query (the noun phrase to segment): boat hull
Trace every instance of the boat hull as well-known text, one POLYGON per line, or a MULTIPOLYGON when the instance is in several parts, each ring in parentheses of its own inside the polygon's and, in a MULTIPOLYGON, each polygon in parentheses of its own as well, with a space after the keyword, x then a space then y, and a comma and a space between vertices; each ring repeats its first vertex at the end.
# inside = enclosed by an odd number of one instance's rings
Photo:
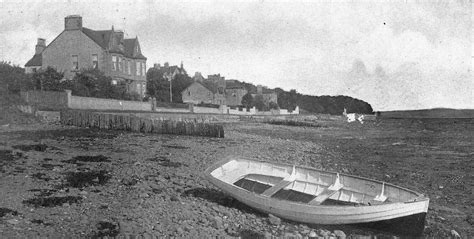
MULTIPOLYGON (((427 197, 420 197, 413 200, 402 202, 395 202, 383 203, 375 205, 358 204, 350 205, 332 205, 314 204, 282 200, 263 194, 256 193, 234 185, 234 179, 223 180, 224 175, 229 169, 224 166, 234 159, 227 159, 217 163, 206 170, 205 174, 209 181, 227 194, 239 201, 262 212, 269 213, 288 220, 311 224, 330 225, 353 224, 366 225, 377 228, 377 225, 381 225, 384 230, 396 221, 400 222, 411 221, 407 219, 415 219, 407 224, 418 232, 423 230, 425 216, 428 209, 429 201, 427 197)), ((368 183, 372 183, 376 180, 365 179, 357 176, 357 180, 367 180, 368 183)), ((308 170, 308 168, 298 167, 302 170, 308 170)), ((251 172, 255 172, 255 170, 247 170, 246 173, 251 172)), ((411 191, 407 189, 398 188, 401 190, 411 191)), ((281 166, 284 164, 279 164, 276 166, 281 166)), ((236 162, 232 162, 234 166, 236 162)))
POLYGON ((407 203, 397 203, 369 206, 338 206, 310 205, 298 203, 294 203, 282 200, 272 199, 247 191, 221 181, 211 176, 209 180, 216 186, 232 197, 245 204, 258 210, 278 216, 289 220, 313 224, 349 224, 366 223, 382 221, 414 215, 427 212, 429 200, 425 200, 407 203))

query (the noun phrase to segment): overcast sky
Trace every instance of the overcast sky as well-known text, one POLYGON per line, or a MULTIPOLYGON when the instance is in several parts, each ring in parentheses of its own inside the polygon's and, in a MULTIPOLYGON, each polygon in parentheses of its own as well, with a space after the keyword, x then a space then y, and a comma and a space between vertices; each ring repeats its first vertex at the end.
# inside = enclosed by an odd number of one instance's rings
POLYGON ((474 83, 472 74, 474 49, 472 45, 472 7, 470 1, 400 1, 396 3, 385 1, 329 1, 308 2, 242 1, 238 2, 206 1, 181 2, 159 1, 127 1, 99 3, 99 1, 49 1, 13 3, 7 0, 0 0, 0 59, 23 65, 33 56, 37 37, 46 38, 47 45, 64 29, 64 16, 75 14, 83 16, 83 26, 96 30, 115 29, 124 30, 126 37, 138 37, 149 68, 155 63, 179 65, 182 60, 186 69, 191 76, 198 70, 205 75, 219 73, 229 79, 234 79, 265 85, 271 88, 295 89, 301 93, 316 95, 349 95, 369 102, 375 110, 413 109, 441 107, 462 108, 474 108, 474 83))

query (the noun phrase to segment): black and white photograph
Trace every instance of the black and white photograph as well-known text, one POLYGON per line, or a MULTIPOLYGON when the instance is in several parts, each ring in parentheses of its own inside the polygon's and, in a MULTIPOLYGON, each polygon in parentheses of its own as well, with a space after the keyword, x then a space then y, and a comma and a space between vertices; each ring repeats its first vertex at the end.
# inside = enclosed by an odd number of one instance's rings
POLYGON ((180 1, 162 0, 0 0, 0 238, 130 238, 331 239, 474 238, 474 33, 472 0, 184 0, 180 1))

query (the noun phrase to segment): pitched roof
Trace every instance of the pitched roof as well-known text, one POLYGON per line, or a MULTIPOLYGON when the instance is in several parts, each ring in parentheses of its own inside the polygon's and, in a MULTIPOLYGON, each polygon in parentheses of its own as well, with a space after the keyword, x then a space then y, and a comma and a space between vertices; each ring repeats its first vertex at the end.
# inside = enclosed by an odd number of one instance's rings
MULTIPOLYGON (((108 49, 110 38, 111 40, 111 35, 113 34, 113 30, 100 30, 98 31, 83 27, 82 30, 84 34, 85 34, 95 42, 102 48, 104 49, 108 49)), ((139 54, 134 55, 134 51, 135 47, 138 42, 137 38, 132 38, 130 39, 124 39, 123 42, 123 50, 117 47, 112 48, 114 49, 110 49, 108 50, 113 50, 115 52, 121 53, 125 56, 130 58, 145 59, 147 58, 141 54, 141 52, 137 53, 139 54)))
POLYGON ((124 39, 124 52, 125 50, 124 54, 129 57, 131 57, 133 56, 133 52, 135 45, 135 40, 137 39, 124 39))
POLYGON ((209 88, 204 84, 203 84, 200 82, 194 82, 191 84, 182 91, 183 92, 190 87, 196 84, 203 86, 204 88, 212 92, 212 93, 216 93, 211 89, 209 88))
POLYGON ((34 66, 42 66, 42 55, 40 54, 35 54, 25 65, 25 67, 34 66))
POLYGON ((236 80, 226 80, 226 89, 245 89, 245 88, 241 83, 236 80))
POLYGON ((102 30, 98 31, 92 30, 88 28, 83 27, 82 30, 85 34, 100 46, 104 49, 106 49, 107 48, 109 44, 110 36, 112 34, 112 30, 102 30))

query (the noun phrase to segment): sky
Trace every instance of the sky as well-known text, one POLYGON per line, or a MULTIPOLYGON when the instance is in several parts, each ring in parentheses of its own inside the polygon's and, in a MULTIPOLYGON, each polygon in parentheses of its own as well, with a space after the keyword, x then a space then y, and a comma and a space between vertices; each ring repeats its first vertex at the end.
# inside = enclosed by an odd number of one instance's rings
POLYGON ((46 38, 47 45, 64 30, 64 17, 79 13, 83 18, 83 26, 94 30, 119 29, 125 31, 125 37, 138 37, 143 54, 148 58, 146 67, 152 67, 154 63, 178 65, 182 62, 189 75, 199 71, 205 76, 219 73, 229 79, 234 79, 286 90, 295 89, 300 93, 312 95, 346 95, 363 100, 371 104, 374 110, 403 110, 444 107, 462 109, 474 109, 473 45, 472 4, 470 0, 458 1, 390 1, 386 0, 372 1, 222 1, 58 1, 20 1, 0 0, 0 60, 5 60, 22 66, 33 56, 37 37, 46 38))

